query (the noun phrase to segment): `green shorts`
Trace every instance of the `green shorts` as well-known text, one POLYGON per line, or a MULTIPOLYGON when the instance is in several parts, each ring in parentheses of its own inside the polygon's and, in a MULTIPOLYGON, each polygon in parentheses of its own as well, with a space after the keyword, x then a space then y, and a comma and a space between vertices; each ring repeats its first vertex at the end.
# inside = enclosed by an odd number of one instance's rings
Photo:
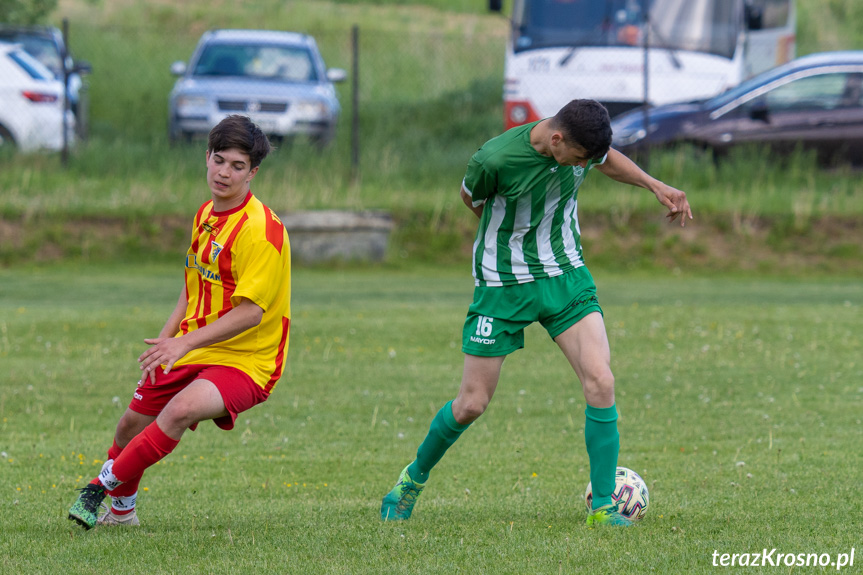
POLYGON ((475 288, 473 302, 469 308, 463 331, 463 352, 472 355, 494 357, 506 355, 524 347, 524 329, 530 324, 538 321, 553 339, 591 312, 602 312, 596 296, 596 287, 593 279, 586 267, 582 266, 562 275, 517 285, 498 287, 479 286, 475 288))

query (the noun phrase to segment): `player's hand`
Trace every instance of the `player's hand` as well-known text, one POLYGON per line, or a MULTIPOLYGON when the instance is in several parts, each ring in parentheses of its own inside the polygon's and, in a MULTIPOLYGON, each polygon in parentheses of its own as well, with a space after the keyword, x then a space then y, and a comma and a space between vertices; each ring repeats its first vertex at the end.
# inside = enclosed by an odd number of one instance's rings
POLYGON ((686 219, 693 219, 691 209, 685 193, 682 191, 661 182, 661 186, 654 192, 660 203, 667 207, 669 211, 666 217, 673 222, 679 217, 681 227, 685 226, 686 219))
POLYGON ((173 367, 174 363, 184 356, 188 350, 180 337, 169 337, 167 338, 161 338, 145 339, 144 342, 151 346, 138 359, 142 375, 141 379, 138 383, 139 387, 144 384, 145 378, 149 378, 150 384, 155 383, 155 371, 164 365, 163 373, 168 374, 173 367))

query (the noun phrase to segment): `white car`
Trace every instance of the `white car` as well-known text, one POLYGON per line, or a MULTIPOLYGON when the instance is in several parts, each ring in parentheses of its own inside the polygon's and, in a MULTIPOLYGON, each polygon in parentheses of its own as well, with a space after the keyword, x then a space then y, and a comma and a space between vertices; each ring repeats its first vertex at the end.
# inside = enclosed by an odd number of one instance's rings
POLYGON ((64 87, 45 66, 27 53, 19 45, 0 42, 0 149, 11 148, 26 152, 43 149, 60 150, 64 144, 64 126, 67 134, 67 142, 70 146, 74 140, 74 116, 69 112, 65 112, 64 87))
POLYGON ((68 78, 67 91, 71 110, 75 117, 80 135, 85 136, 88 121, 89 101, 88 87, 83 77, 92 73, 90 62, 74 59, 66 46, 63 34, 58 28, 52 26, 0 24, 0 42, 17 44, 51 71, 56 79, 63 82, 68 78))

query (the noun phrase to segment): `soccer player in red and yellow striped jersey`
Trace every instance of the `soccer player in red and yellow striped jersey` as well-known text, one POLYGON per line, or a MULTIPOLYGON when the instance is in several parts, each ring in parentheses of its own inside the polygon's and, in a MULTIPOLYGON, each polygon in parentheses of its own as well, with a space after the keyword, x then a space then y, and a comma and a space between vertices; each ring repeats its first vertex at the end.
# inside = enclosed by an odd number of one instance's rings
POLYGON ((129 407, 119 421, 107 461, 99 475, 85 487, 70 510, 69 517, 88 529, 96 525, 139 525, 135 509, 138 485, 144 471, 172 451, 187 428, 195 429, 199 421, 211 419, 222 429, 231 430, 238 414, 266 400, 282 374, 287 353, 290 322, 290 248, 287 232, 278 217, 251 193, 250 184, 271 148, 265 134, 245 116, 228 116, 210 132, 206 156, 207 180, 212 198, 200 207, 194 219, 191 243, 185 259, 185 282, 176 306, 157 338, 144 340, 150 346, 139 358, 142 375, 129 407), (110 511, 98 518, 97 511, 106 494, 113 498, 110 511))

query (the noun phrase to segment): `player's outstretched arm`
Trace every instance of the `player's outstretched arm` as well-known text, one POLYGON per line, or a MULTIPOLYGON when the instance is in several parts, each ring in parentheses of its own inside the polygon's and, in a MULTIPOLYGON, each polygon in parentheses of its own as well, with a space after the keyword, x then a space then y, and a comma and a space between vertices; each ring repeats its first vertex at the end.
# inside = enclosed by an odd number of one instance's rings
POLYGON ((155 372, 161 365, 165 365, 164 374, 169 373, 176 362, 190 351, 196 349, 227 340, 243 332, 260 324, 263 316, 263 309, 249 299, 242 298, 240 303, 226 314, 211 324, 190 332, 180 337, 161 337, 143 340, 150 346, 138 359, 143 374, 142 379, 149 375, 151 383, 155 381, 155 372))
POLYGON ((693 219, 691 209, 685 193, 654 178, 642 170, 631 160, 623 154, 616 150, 610 149, 605 162, 595 167, 608 177, 620 182, 644 188, 652 192, 660 203, 670 210, 666 216, 671 222, 680 217, 681 226, 685 225, 686 218, 693 219))

